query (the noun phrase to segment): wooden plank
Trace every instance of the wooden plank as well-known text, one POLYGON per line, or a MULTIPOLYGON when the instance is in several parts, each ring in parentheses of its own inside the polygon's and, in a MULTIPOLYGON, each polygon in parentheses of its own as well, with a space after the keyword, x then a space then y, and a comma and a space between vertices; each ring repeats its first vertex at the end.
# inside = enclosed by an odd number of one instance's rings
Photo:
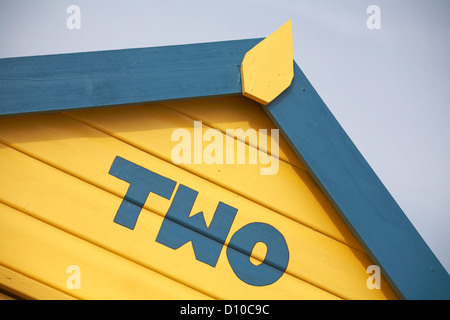
POLYGON ((51 287, 15 271, 0 265, 0 288, 5 290, 13 295, 22 299, 55 300, 73 300, 76 299, 72 296, 55 289, 51 287))
MULTIPOLYGON (((119 141, 70 119, 60 115, 37 115, 16 119, 8 118, 0 119, 0 141, 14 146, 46 161, 78 176, 107 190, 113 190, 117 194, 118 179, 103 173, 110 167, 115 155, 135 153, 134 149, 119 141), (91 139, 97 137, 102 140, 91 139), (91 154, 85 158, 84 154, 91 154)), ((258 165, 245 166, 240 164, 212 165, 203 166, 195 164, 180 165, 192 172, 249 198, 345 243, 357 248, 362 248, 306 172, 280 162, 277 176, 262 176, 258 165), (265 185, 273 185, 273 189, 267 189, 265 185), (237 185, 235 181, 243 181, 237 185)), ((193 132, 193 121, 159 105, 145 108, 129 106, 125 108, 113 108, 99 114, 96 109, 88 113, 88 117, 102 118, 114 127, 115 135, 123 138, 133 132, 133 144, 171 163, 171 150, 178 142, 169 143, 174 129, 183 128, 193 132)), ((77 113, 77 118, 81 117, 82 113, 77 113)))
POLYGON ((108 106, 213 96, 241 95, 241 87, 239 66, 245 53, 262 39, 240 40, 186 45, 64 54, 0 59, 0 115, 7 115, 108 106))
POLYGON ((264 105, 266 105, 272 101, 291 84, 293 76, 293 51, 292 28, 291 19, 282 26, 246 53, 241 65, 242 91, 244 96, 248 97, 264 105))
POLYGON ((295 65, 295 74, 293 82, 288 89, 268 106, 264 108, 273 121, 282 131, 284 135, 329 199, 374 260, 382 269, 399 296, 408 299, 450 299, 450 277, 416 230, 331 113, 297 65, 295 65))
MULTIPOLYGON (((236 139, 244 142, 253 147, 272 155, 271 150, 277 150, 277 147, 272 147, 271 130, 278 129, 262 109, 259 104, 241 96, 236 97, 203 99, 195 100, 168 102, 164 102, 163 105, 167 106, 195 120, 200 120, 209 127, 217 129, 226 135, 226 130, 232 128, 232 129, 239 128, 245 132, 249 129, 256 129, 262 137, 267 142, 267 146, 259 143, 259 138, 256 144, 247 136, 243 135, 237 135, 236 139), (267 135, 260 131, 261 128, 267 130, 267 135)), ((279 159, 293 165, 298 168, 306 170, 300 160, 295 154, 282 136, 279 134, 279 142, 278 155, 279 159)))
POLYGON ((8 294, 4 293, 0 291, 0 300, 17 300, 14 297, 8 294))
POLYGON ((48 285, 79 298, 88 299, 204 299, 208 297, 187 287, 109 252, 29 216, 0 203, 1 230, 0 235, 0 255, 1 263, 48 285), (67 268, 72 265, 78 266, 80 273, 80 288, 70 288, 69 284, 71 273, 67 268))
MULTIPOLYGON (((230 232, 230 236, 245 225, 254 222, 262 222, 269 223, 280 231, 286 239, 290 253, 288 273, 344 298, 396 298, 388 286, 383 284, 383 290, 368 290, 366 286, 367 274, 366 269, 371 263, 366 254, 347 246, 293 221, 267 208, 178 168, 172 164, 154 157, 100 132, 62 115, 41 115, 37 116, 2 119, 0 127, 0 140, 7 140, 16 148, 83 179, 116 195, 118 199, 105 201, 109 205, 101 210, 96 206, 91 212, 109 211, 104 215, 110 217, 86 225, 90 212, 81 207, 75 210, 85 212, 87 216, 79 217, 80 221, 76 222, 72 217, 67 221, 59 214, 65 207, 54 208, 54 212, 49 212, 42 196, 37 195, 31 200, 34 188, 20 185, 2 193, 3 198, 24 209, 31 206, 40 219, 49 219, 49 223, 69 229, 71 233, 83 233, 82 237, 91 239, 99 225, 110 225, 120 204, 120 200, 126 193, 129 184, 108 174, 112 162, 118 154, 142 166, 200 192, 191 212, 204 211, 205 220, 209 225, 219 200, 239 210, 230 232)), ((142 219, 147 219, 141 213, 135 231, 145 227, 143 236, 133 241, 120 252, 132 259, 148 259, 149 263, 153 263, 147 253, 155 251, 147 247, 151 233, 155 236, 162 221, 148 222, 155 227, 149 230, 142 219), (140 249, 131 247, 137 243, 143 243, 140 249)), ((132 119, 135 124, 128 129, 122 126, 123 131, 136 130, 140 132, 146 128, 140 125, 147 123, 147 118, 137 113, 134 119, 125 117, 128 111, 121 116, 104 109, 104 117, 113 120, 121 119, 120 123, 129 123, 132 119)), ((170 201, 151 194, 144 207, 163 218, 169 207, 170 201)), ((100 242, 111 250, 117 250, 117 231, 115 227, 111 232, 111 236, 95 237, 95 243, 100 242), (110 237, 115 238, 113 246, 106 239, 110 237)), ((84 194, 89 194, 96 199, 92 191, 75 192, 71 197, 65 190, 60 196, 71 204, 85 201, 84 194)), ((42 176, 34 183, 41 184, 40 179, 51 175, 43 168, 32 169, 42 176)), ((193 262, 192 247, 188 247, 184 253, 189 264, 193 262)), ((17 161, 11 161, 18 165, 16 171, 23 175, 23 167, 30 167, 17 161)), ((160 125, 152 124, 150 129, 165 128, 164 118, 160 118, 160 125)), ((161 271, 172 270, 170 264, 161 266, 161 271)), ((50 190, 59 190, 60 186, 57 182, 50 190)), ((264 254, 255 254, 261 262, 264 258, 264 254)), ((28 176, 14 179, 32 181, 28 176)), ((3 167, 8 172, 12 171, 9 164, 3 167)), ((130 233, 119 233, 124 237, 129 237, 130 233)), ((51 195, 54 191, 42 190, 51 195)), ((178 280, 184 278, 177 273, 178 280)), ((52 178, 55 182, 61 178, 52 178)), ((230 243, 228 238, 224 244, 230 243)))
MULTIPOLYGON (((196 163, 193 158, 190 164, 180 163, 180 167, 188 171, 271 209, 355 248, 361 249, 359 243, 351 233, 307 172, 280 161, 277 174, 271 175, 261 175, 261 167, 268 167, 261 164, 258 157, 258 163, 254 165, 237 164, 237 160, 233 163, 201 165, 196 163)), ((172 164, 172 149, 180 142, 171 140, 172 133, 177 129, 186 130, 194 138, 194 124, 192 120, 160 105, 145 106, 131 106, 102 110, 79 111, 70 115, 106 132, 172 164)), ((232 147, 223 142, 224 155, 233 153, 237 154, 237 145, 243 145, 247 157, 250 148, 238 141, 232 147)), ((224 141, 231 139, 229 136, 221 135, 224 141)), ((208 144, 204 143, 202 147, 206 148, 208 144)), ((204 131, 209 128, 203 125, 204 131)), ((7 139, 7 132, 3 136, 7 139)))
MULTIPOLYGON (((81 111, 69 114, 103 131, 104 131, 163 159, 170 161, 170 145, 165 142, 170 140, 170 133, 176 128, 181 128, 189 130, 189 120, 167 111, 157 105, 152 105, 147 108, 127 107, 103 110, 81 111)), ((255 186, 265 186, 264 182, 250 182, 247 186, 244 181, 242 188, 236 188, 236 181, 243 181, 239 177, 245 176, 249 179, 262 178, 257 172, 251 170, 251 166, 241 166, 240 171, 224 184, 225 177, 216 173, 223 173, 225 176, 230 165, 214 167, 214 165, 205 166, 185 165, 180 166, 215 183, 233 191, 275 210, 280 210, 260 200, 265 197, 272 199, 282 199, 281 194, 295 188, 295 182, 288 183, 278 175, 265 185, 270 185, 274 188, 268 191, 273 194, 270 196, 260 189, 255 190, 255 186), (265 194, 257 200, 247 193, 250 189, 254 194, 265 194), (277 181, 277 177, 283 182, 277 181), (213 167, 208 171, 209 167, 213 167)), ((170 106, 177 104, 176 110, 190 110, 190 106, 194 106, 197 102, 204 105, 208 105, 211 114, 220 114, 222 119, 220 126, 223 128, 228 111, 228 106, 236 105, 236 101, 241 100, 240 110, 253 103, 245 98, 232 97, 232 98, 213 99, 213 105, 209 103, 212 99, 204 99, 196 101, 186 101, 175 103, 169 103, 170 106), (220 111, 212 107, 217 100, 221 100, 220 111)), ((330 291, 340 285, 325 285, 320 281, 320 286, 330 291)), ((320 198, 321 206, 326 206, 326 199, 320 198)), ((300 201, 295 203, 297 209, 302 208, 300 201)), ((345 290, 340 290, 339 294, 345 297, 345 290)), ((387 293, 390 298, 396 298, 394 294, 387 293)), ((347 288, 352 281, 346 280, 347 288)), ((351 246, 355 242, 347 241, 351 246)), ((307 278, 311 282, 315 282, 311 278, 307 278)), ((367 291, 365 285, 362 291, 367 291)), ((293 218, 298 221, 302 218, 293 218)), ((298 194, 303 193, 297 189, 298 194)), ((320 229, 314 226, 314 230, 320 229)), ((356 248, 360 248, 356 242, 356 248)), ((302 279, 305 275, 299 275, 302 279)), ((191 131, 192 137, 195 134, 191 131)), ((237 168, 232 168, 237 172, 237 168)), ((293 270, 293 274, 298 274, 293 270)))
MULTIPOLYGON (((226 254, 222 253, 215 267, 210 266, 195 259, 190 244, 174 250, 155 241, 163 221, 163 217, 144 209, 141 213, 135 229, 131 230, 113 222, 114 217, 122 201, 121 197, 116 196, 3 145, 0 149, 0 173, 3 181, 16 181, 0 194, 0 200, 45 222, 45 226, 52 225, 54 230, 64 230, 64 236, 75 235, 81 239, 70 240, 73 244, 65 244, 67 240, 61 239, 43 227, 26 227, 26 223, 17 221, 17 228, 10 232, 8 225, 10 218, 5 217, 5 223, 0 224, 5 240, 0 250, 1 263, 9 267, 14 263, 14 269, 42 281, 53 274, 56 267, 32 268, 32 261, 41 261, 42 257, 31 261, 25 256, 12 254, 16 245, 27 247, 26 243, 34 243, 26 249, 38 253, 57 252, 67 246, 60 255, 53 255, 58 261, 63 260, 65 265, 76 264, 83 268, 92 268, 92 276, 113 263, 122 274, 113 274, 105 273, 104 277, 118 278, 132 274, 137 278, 145 278, 145 285, 155 284, 162 290, 166 290, 180 297, 191 299, 190 290, 173 288, 172 282, 158 274, 167 276, 215 298, 230 299, 336 299, 336 296, 286 273, 276 282, 268 286, 252 286, 240 280, 234 273, 228 261, 229 248, 226 254), (105 258, 96 249, 90 253, 84 244, 90 248, 87 241, 110 251, 105 258), (155 271, 146 275, 134 269, 143 266, 155 271), (42 238, 43 244, 28 238, 42 234, 49 235, 42 238), (124 261, 118 255, 134 262, 124 261), (169 281, 166 285, 160 281, 169 281), (119 262, 110 261, 118 258, 119 262), (36 244, 40 249, 33 248, 36 244)), ((136 294, 149 291, 141 286, 130 280, 128 287, 136 294)), ((91 288, 93 297, 102 297, 101 292, 106 289, 113 296, 113 290, 108 290, 103 285, 91 288)), ((161 206, 166 208, 170 201, 153 195, 148 199, 154 205, 159 201, 161 206)), ((164 297, 164 292, 155 291, 155 298, 164 297)), ((125 194, 128 184, 122 181, 123 186, 121 194, 125 194)), ((206 216, 209 208, 202 206, 206 216)), ((51 259, 44 256, 45 260, 50 264, 51 259)), ((243 225, 236 224, 235 228, 239 229, 243 225)), ((60 282, 55 282, 52 286, 57 287, 60 282)))

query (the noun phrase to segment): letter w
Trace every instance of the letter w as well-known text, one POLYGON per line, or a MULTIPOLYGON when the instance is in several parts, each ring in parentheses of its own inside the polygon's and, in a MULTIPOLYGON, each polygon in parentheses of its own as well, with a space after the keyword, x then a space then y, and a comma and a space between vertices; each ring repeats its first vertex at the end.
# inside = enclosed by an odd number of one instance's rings
POLYGON ((180 184, 175 195, 172 203, 166 215, 159 232, 156 241, 173 249, 177 249, 191 240, 196 259, 209 265, 215 267, 225 241, 238 210, 224 203, 219 202, 212 220, 208 228, 204 219, 203 212, 200 212, 190 217, 189 216, 197 196, 198 192, 180 184))

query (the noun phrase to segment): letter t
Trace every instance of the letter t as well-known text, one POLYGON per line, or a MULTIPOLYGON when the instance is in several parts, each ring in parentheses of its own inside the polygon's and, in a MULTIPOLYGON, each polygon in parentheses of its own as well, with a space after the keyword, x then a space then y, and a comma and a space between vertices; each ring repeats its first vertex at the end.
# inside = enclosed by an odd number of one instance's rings
POLYGON ((117 156, 114 161, 109 172, 112 175, 131 184, 130 185, 114 219, 114 222, 133 230, 137 221, 138 217, 145 202, 150 193, 151 192, 170 200, 170 198, 176 185, 176 182, 135 164, 118 156, 117 156))

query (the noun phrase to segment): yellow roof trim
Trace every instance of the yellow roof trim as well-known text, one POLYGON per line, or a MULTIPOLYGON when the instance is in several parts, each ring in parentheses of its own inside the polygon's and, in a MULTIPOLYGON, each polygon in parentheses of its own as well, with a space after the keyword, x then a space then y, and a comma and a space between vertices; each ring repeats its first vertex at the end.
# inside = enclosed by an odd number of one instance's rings
POLYGON ((291 19, 277 30, 259 43, 245 54, 241 67, 242 91, 244 96, 248 97, 264 105, 268 104, 290 86, 294 75, 293 60, 293 51, 292 26, 291 19))

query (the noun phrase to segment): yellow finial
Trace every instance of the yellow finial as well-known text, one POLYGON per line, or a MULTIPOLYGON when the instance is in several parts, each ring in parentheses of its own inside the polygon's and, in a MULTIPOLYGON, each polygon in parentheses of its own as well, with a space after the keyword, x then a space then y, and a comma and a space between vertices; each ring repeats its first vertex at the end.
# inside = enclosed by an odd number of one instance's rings
POLYGON ((259 43, 245 54, 241 67, 242 91, 244 96, 248 97, 262 104, 267 105, 286 89, 290 86, 294 74, 293 67, 293 52, 292 29, 291 19, 277 30, 259 43))

